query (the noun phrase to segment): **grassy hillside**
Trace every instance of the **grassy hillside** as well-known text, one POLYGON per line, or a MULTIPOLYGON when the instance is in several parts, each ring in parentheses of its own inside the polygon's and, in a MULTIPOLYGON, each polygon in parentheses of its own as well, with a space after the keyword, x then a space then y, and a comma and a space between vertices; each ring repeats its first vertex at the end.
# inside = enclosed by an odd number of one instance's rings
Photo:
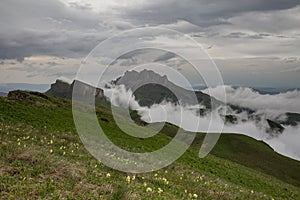
MULTIPOLYGON (((6 98, 0 98, 0 133, 1 141, 0 164, 1 168, 0 173, 1 184, 0 189, 0 196, 4 199, 35 199, 39 198, 52 199, 168 199, 300 199, 299 176, 295 171, 299 171, 300 163, 277 154, 266 145, 244 136, 234 135, 224 135, 218 143, 212 154, 203 159, 198 158, 199 145, 203 138, 203 134, 199 134, 193 146, 176 162, 167 168, 151 173, 137 175, 126 174, 109 169, 90 156, 81 143, 75 129, 72 117, 70 101, 54 97, 39 95, 32 93, 22 92, 29 97, 24 100, 10 100, 6 98), (283 173, 279 177, 278 173, 283 173)), ((125 149, 142 152, 157 149, 169 142, 176 127, 168 124, 161 133, 152 138, 141 140, 130 137, 117 128, 109 111, 104 108, 97 108, 98 119, 104 129, 110 130, 108 136, 115 143, 125 149)))
MULTIPOLYGON (((272 148, 262 141, 258 141, 254 139, 244 135, 236 134, 222 134, 217 144, 214 148, 210 154, 249 167, 256 170, 273 176, 288 183, 292 184, 300 188, 300 174, 298 173, 300 165, 300 162, 286 157, 282 155, 275 152, 272 148)), ((193 145, 196 149, 200 149, 203 140, 206 135, 202 133, 198 133, 198 134, 194 141, 193 145)), ((177 128, 176 126, 169 124, 165 127, 164 133, 172 137, 176 134, 177 128)))

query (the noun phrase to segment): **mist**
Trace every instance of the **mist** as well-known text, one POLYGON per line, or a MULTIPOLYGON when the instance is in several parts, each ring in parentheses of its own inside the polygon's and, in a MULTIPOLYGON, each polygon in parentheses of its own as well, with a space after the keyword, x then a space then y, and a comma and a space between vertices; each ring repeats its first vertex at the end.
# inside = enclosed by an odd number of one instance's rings
MULTIPOLYGON (((232 133, 247 135, 257 140, 265 142, 277 152, 281 154, 300 161, 300 148, 299 144, 300 138, 300 127, 284 126, 284 130, 281 134, 274 136, 266 132, 266 121, 262 121, 268 118, 284 117, 286 111, 293 112, 298 111, 299 107, 300 92, 295 91, 273 95, 262 95, 248 88, 241 88, 235 89, 229 86, 225 86, 227 94, 227 103, 241 106, 253 109, 262 116, 259 122, 254 121, 244 112, 238 114, 233 112, 226 107, 222 106, 212 111, 204 116, 200 116, 198 110, 204 106, 198 105, 176 105, 169 102, 164 102, 147 107, 141 107, 133 95, 132 90, 126 90, 123 85, 104 90, 105 95, 109 97, 113 105, 123 107, 128 109, 137 110, 140 115, 142 120, 148 123, 161 122, 168 122, 176 125, 188 131, 195 132, 213 133, 220 132, 223 134, 232 133), (239 119, 236 124, 224 124, 224 114, 233 114, 238 115, 239 119)), ((218 92, 222 86, 210 90, 212 96, 218 99, 218 92)))
POLYGON ((296 90, 277 94, 273 95, 267 94, 262 94, 250 88, 244 87, 234 88, 231 86, 216 86, 218 87, 202 90, 202 92, 208 94, 213 97, 224 102, 231 104, 249 108, 255 110, 267 110, 277 112, 295 112, 300 113, 300 91, 296 90), (226 100, 222 98, 222 92, 225 88, 226 94, 226 100))

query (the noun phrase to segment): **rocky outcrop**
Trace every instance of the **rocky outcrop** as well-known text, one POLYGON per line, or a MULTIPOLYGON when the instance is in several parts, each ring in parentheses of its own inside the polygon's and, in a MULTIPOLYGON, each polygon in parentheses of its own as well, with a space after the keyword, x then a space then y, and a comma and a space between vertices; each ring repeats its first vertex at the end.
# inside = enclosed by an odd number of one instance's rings
POLYGON ((56 82, 52 84, 51 83, 51 88, 45 93, 53 96, 57 96, 63 98, 71 98, 71 93, 72 95, 71 89, 71 85, 65 82, 60 80, 56 80, 56 82))
POLYGON ((44 94, 39 92, 29 91, 16 90, 14 91, 10 91, 7 96, 8 99, 19 100, 33 100, 37 99, 34 97, 40 97, 40 98, 48 100, 49 98, 48 96, 44 94))
POLYGON ((8 99, 17 100, 32 100, 31 96, 29 95, 30 94, 23 91, 17 90, 13 91, 10 91, 7 96, 8 99))
POLYGON ((75 83, 76 85, 76 92, 81 95, 83 96, 86 95, 92 95, 96 97, 94 98, 102 99, 105 97, 102 89, 94 87, 80 81, 76 80, 73 81, 72 84, 69 84, 60 80, 57 80, 56 82, 52 84, 50 90, 49 90, 45 93, 53 96, 57 96, 63 98, 67 98, 71 99, 72 97, 73 90, 75 83))

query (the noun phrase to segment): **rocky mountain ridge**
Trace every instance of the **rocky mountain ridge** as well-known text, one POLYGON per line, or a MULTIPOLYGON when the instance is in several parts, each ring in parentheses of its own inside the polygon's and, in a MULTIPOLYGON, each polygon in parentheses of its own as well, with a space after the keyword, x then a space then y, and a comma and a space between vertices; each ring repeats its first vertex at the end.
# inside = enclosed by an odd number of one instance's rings
MULTIPOLYGON (((186 103, 196 103, 191 99, 192 95, 196 95, 197 103, 205 106, 199 110, 200 115, 205 115, 210 111, 211 105, 220 106, 225 105, 224 103, 199 91, 191 91, 178 86, 168 80, 167 76, 162 76, 150 70, 144 70, 140 72, 132 71, 128 71, 121 77, 111 82, 112 84, 119 85, 125 85, 126 89, 131 89, 136 98, 141 106, 150 106, 154 104, 158 104, 164 101, 175 103, 179 101, 186 103), (180 99, 173 93, 174 91, 178 94, 180 99)), ((59 80, 57 80, 46 93, 47 94, 71 99, 74 85, 76 83, 79 90, 78 92, 83 95, 90 94, 94 95, 96 99, 101 101, 105 100, 105 104, 109 103, 105 96, 103 89, 94 87, 82 82, 76 80, 69 84, 59 80)), ((262 116, 257 115, 253 110, 233 105, 227 105, 231 113, 222 116, 226 124, 235 124, 243 120, 239 118, 239 113, 246 112, 248 116, 249 120, 260 121, 262 116)), ((286 121, 279 121, 275 119, 265 119, 266 132, 269 132, 272 137, 276 136, 284 131, 284 125, 298 125, 298 121, 293 119, 297 119, 298 114, 287 114, 288 118, 286 121)))
POLYGON ((105 98, 103 89, 94 87, 90 85, 77 80, 75 80, 70 84, 67 83, 60 80, 56 80, 56 82, 52 84, 51 83, 51 88, 45 93, 47 94, 64 98, 72 98, 73 89, 75 84, 78 91, 77 92, 83 94, 81 95, 92 94, 96 98, 101 99, 105 98))

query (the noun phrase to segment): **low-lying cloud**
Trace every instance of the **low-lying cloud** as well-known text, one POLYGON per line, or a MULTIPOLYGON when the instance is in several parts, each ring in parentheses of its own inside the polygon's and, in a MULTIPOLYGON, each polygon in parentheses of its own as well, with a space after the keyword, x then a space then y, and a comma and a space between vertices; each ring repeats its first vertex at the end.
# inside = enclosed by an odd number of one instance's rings
POLYGON ((246 107, 255 110, 273 110, 278 112, 282 111, 289 112, 300 112, 300 91, 296 90, 277 94, 273 95, 267 94, 262 94, 250 88, 244 87, 234 88, 231 86, 219 86, 214 88, 203 90, 203 92, 209 94, 217 99, 230 104, 237 105, 242 107, 246 107), (224 87, 226 92, 226 100, 222 98, 222 91, 224 91, 224 87))
MULTIPOLYGON (((265 142, 272 147, 275 151, 279 153, 300 161, 300 148, 298 144, 300 140, 300 127, 286 126, 282 134, 280 134, 275 137, 266 132, 267 123, 262 121, 259 123, 255 122, 248 118, 246 113, 239 113, 240 118, 248 119, 245 121, 240 120, 235 124, 224 124, 221 111, 224 109, 221 107, 204 116, 200 116, 197 111, 202 106, 186 106, 184 107, 167 102, 153 105, 150 108, 146 107, 141 107, 136 100, 131 91, 127 91, 124 86, 117 86, 114 88, 105 90, 105 94, 110 98, 113 105, 137 110, 141 116, 142 120, 150 123, 157 122, 168 122, 176 125, 188 131, 197 132, 213 133, 217 132, 228 133, 234 133, 246 135, 265 142)), ((233 89, 229 87, 225 90, 229 92, 228 99, 229 97, 228 103, 234 103, 238 105, 244 105, 248 102, 251 108, 265 115, 264 119, 272 112, 268 109, 274 109, 282 103, 287 101, 293 105, 287 105, 280 108, 280 110, 288 109, 296 111, 291 107, 298 105, 297 98, 299 101, 299 93, 296 91, 284 93, 276 95, 261 95, 248 88, 233 89)), ((217 99, 217 92, 219 88, 214 88, 212 93, 217 99)))

